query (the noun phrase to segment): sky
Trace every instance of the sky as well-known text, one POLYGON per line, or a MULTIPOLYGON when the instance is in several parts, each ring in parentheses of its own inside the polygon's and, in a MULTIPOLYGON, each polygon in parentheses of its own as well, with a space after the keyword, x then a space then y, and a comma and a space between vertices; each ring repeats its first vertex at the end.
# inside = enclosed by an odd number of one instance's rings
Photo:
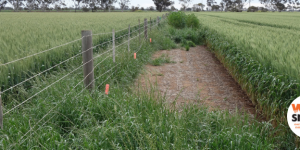
MULTIPOLYGON (((130 0, 130 8, 131 6, 135 6, 140 5, 138 6, 146 8, 151 6, 155 6, 153 2, 153 0, 130 0)), ((208 5, 206 3, 207 0, 192 0, 192 1, 189 7, 192 7, 193 4, 204 3, 204 5, 208 5)), ((251 6, 260 6, 260 7, 262 6, 258 0, 252 0, 251 2, 251 6)), ((178 9, 182 8, 181 7, 181 5, 179 1, 179 0, 172 0, 176 3, 173 6, 178 9)), ((68 6, 68 7, 74 5, 74 4, 73 0, 65 0, 65 1, 68 6)), ((217 4, 218 4, 222 1, 220 0, 216 0, 217 4)), ((119 7, 119 4, 117 3, 115 3, 114 6, 119 7)), ((9 4, 7 5, 5 6, 7 7, 11 7, 11 5, 9 4)), ((244 7, 248 8, 249 4, 248 4, 244 7)))

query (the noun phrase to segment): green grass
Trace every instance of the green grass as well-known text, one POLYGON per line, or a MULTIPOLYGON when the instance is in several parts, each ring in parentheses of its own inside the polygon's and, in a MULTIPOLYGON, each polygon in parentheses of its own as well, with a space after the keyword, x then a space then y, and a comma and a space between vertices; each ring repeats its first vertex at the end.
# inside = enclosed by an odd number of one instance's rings
MULTIPOLYGON (((138 24, 138 19, 140 19, 142 24, 144 18, 154 18, 163 14, 161 13, 152 12, 150 13, 75 13, 0 13, 0 30, 3 31, 0 36, 0 47, 1 53, 0 58, 0 88, 2 91, 21 82, 37 73, 41 72, 81 52, 81 40, 75 42, 52 50, 8 65, 2 66, 1 65, 14 60, 40 52, 77 39, 80 39, 82 30, 92 30, 92 34, 103 33, 108 33, 110 34, 93 35, 93 44, 95 45, 110 41, 112 37, 111 33, 114 28, 116 32, 116 38, 120 37, 128 33, 127 25, 131 24, 131 32, 139 28, 138 26, 133 26, 138 24), (124 29, 126 30, 119 31, 119 30, 124 29)), ((79 56, 51 70, 52 71, 57 71, 61 68, 67 68, 70 66, 80 64, 81 55, 77 55, 79 56)), ((94 49, 94 54, 101 53, 110 43, 100 45, 94 49)), ((31 88, 31 83, 27 82, 21 85, 27 88, 31 88)), ((20 91, 14 89, 9 92, 17 93, 20 91)), ((116 40, 117 45, 122 39, 122 38, 116 40)), ((156 20, 152 19, 152 25, 154 25, 156 20)), ((133 36, 139 32, 135 32, 130 36, 133 36)), ((44 75, 52 72, 48 72, 43 74, 44 75)))
POLYGON ((160 57, 156 58, 155 59, 151 61, 151 64, 154 66, 160 66, 166 63, 175 63, 175 62, 170 60, 172 59, 166 54, 162 54, 160 57))
POLYGON ((300 88, 299 84, 300 80, 299 76, 300 72, 299 67, 299 55, 298 38, 299 32, 295 30, 284 27, 277 27, 275 20, 282 20, 282 22, 290 22, 291 26, 295 26, 291 18, 300 15, 297 13, 284 13, 277 17, 271 13, 264 14, 261 18, 270 17, 264 21, 256 18, 257 14, 250 15, 250 13, 241 13, 240 15, 232 13, 205 13, 197 15, 202 23, 202 35, 206 37, 206 42, 209 47, 212 48, 219 58, 231 71, 231 73, 248 93, 255 104, 258 104, 259 108, 270 118, 277 116, 276 118, 280 120, 287 120, 285 119, 281 119, 287 111, 288 107, 293 100, 300 95, 300 88), (267 22, 275 26, 267 26, 258 24, 248 23, 238 21, 239 17, 245 20, 261 21, 263 23, 267 22))
MULTIPOLYGON (((268 122, 259 122, 246 115, 219 111, 210 112, 204 107, 190 105, 182 106, 179 112, 167 103, 165 97, 161 96, 154 85, 147 91, 136 90, 133 86, 134 79, 138 76, 144 65, 151 61, 152 54, 157 50, 170 49, 176 44, 172 41, 168 28, 160 26, 157 30, 152 30, 149 35, 153 40, 151 44, 146 40, 138 53, 138 59, 133 59, 131 55, 139 50, 140 43, 137 39, 131 42, 131 51, 127 52, 127 44, 117 48, 116 53, 116 64, 112 63, 111 52, 94 60, 95 67, 100 61, 104 61, 95 68, 95 78, 99 77, 95 82, 96 87, 92 94, 85 90, 81 81, 83 77, 82 70, 80 69, 44 91, 17 109, 4 116, 4 130, 0 130, 0 149, 294 149, 294 137, 289 134, 280 134, 280 128, 275 128, 268 122), (109 95, 104 95, 105 84, 110 84, 109 95), (121 64, 108 72, 107 71, 119 63, 121 64)), ((61 68, 48 75, 37 78, 31 83, 32 87, 28 90, 21 87, 19 95, 11 95, 9 102, 4 108, 4 113, 19 103, 19 99, 25 99, 35 94, 76 68, 74 65, 67 68, 61 68)))
MULTIPOLYGON (((116 63, 121 64, 95 81, 96 88, 91 95, 88 91, 81 92, 83 88, 81 69, 77 71, 32 99, 21 107, 13 111, 4 117, 4 130, 0 130, 0 149, 101 149, 223 149, 293 149, 294 145, 292 137, 285 135, 277 135, 279 129, 275 128, 268 122, 258 122, 245 115, 220 111, 210 112, 204 107, 200 107, 196 105, 186 105, 181 107, 181 111, 176 110, 166 102, 165 97, 161 96, 154 85, 147 91, 136 90, 133 86, 134 80, 155 51, 161 49, 169 37, 166 28, 160 28, 149 35, 154 39, 152 43, 145 42, 138 53, 139 59, 133 59, 131 55, 139 49, 140 43, 137 39, 131 42, 131 52, 127 52, 125 44, 117 49, 116 63), (109 95, 104 95, 105 84, 110 84, 109 95), (75 89, 72 88, 79 83, 75 89)), ((62 69, 46 78, 40 78, 36 79, 31 89, 22 96, 31 96, 63 76, 76 67, 62 69)), ((99 76, 117 64, 112 63, 112 59, 108 54, 95 60, 95 66, 98 62, 103 61, 101 65, 95 68, 95 78, 99 76)), ((12 103, 5 106, 4 113, 18 103, 12 103)))
POLYGON ((201 23, 201 29, 197 32, 204 37, 206 44, 210 49, 226 67, 235 79, 248 94, 255 105, 268 119, 278 126, 281 126, 281 133, 286 133, 295 136, 290 131, 288 126, 286 117, 287 109, 293 100, 297 98, 300 94, 299 77, 300 70, 299 69, 299 55, 298 38, 299 32, 283 25, 278 26, 279 22, 284 22, 296 27, 292 18, 300 15, 297 13, 285 13, 277 16, 270 13, 262 14, 258 15, 262 16, 257 18, 258 14, 245 13, 199 13, 198 17, 201 23), (240 21, 242 18, 249 21, 240 21), (265 18, 264 22, 263 20, 258 18, 265 18), (260 23, 252 23, 254 22, 262 22, 260 23))

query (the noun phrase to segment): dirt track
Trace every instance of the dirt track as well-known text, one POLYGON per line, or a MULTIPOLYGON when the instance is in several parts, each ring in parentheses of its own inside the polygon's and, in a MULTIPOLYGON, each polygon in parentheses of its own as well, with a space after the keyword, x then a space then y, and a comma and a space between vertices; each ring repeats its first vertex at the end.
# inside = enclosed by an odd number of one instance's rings
POLYGON ((163 54, 167 54, 174 63, 170 63, 159 66, 146 65, 145 71, 139 78, 140 84, 145 87, 146 86, 146 82, 157 83, 159 90, 167 96, 167 102, 176 102, 176 106, 186 103, 204 104, 208 106, 210 110, 224 110, 235 111, 237 107, 239 110, 243 109, 247 111, 251 114, 255 114, 255 109, 247 95, 229 74, 223 66, 212 53, 206 50, 204 46, 199 46, 192 48, 188 51, 177 49, 168 51, 168 50, 160 51, 154 54, 153 59, 159 57, 163 54))

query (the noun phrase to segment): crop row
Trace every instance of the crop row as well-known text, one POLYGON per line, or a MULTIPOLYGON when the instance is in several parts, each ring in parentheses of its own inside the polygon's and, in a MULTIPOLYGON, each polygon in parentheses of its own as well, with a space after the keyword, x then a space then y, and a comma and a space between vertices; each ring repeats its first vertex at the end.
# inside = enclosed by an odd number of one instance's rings
POLYGON ((296 54, 300 51, 297 45, 298 38, 296 40, 297 33, 293 34, 286 30, 282 29, 253 25, 230 20, 204 16, 198 16, 202 23, 201 31, 206 40, 207 45, 212 49, 217 56, 228 69, 235 79, 239 82, 243 89, 247 92, 251 99, 264 114, 269 118, 274 118, 278 121, 286 123, 286 115, 287 109, 291 102, 300 95, 299 76, 299 69, 296 67, 299 66, 299 55, 296 54), (286 39, 282 39, 279 35, 284 36, 286 39))

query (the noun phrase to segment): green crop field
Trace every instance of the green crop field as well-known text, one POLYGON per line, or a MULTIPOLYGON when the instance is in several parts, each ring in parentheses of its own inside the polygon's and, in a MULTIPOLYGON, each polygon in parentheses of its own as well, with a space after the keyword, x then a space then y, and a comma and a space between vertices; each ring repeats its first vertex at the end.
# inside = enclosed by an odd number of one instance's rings
POLYGON ((206 39, 207 45, 216 53, 219 58, 229 70, 234 77, 247 92, 250 95, 253 102, 258 105, 258 109, 263 111, 268 118, 275 118, 284 122, 287 110, 292 101, 300 95, 299 77, 300 73, 300 65, 299 30, 299 13, 247 13, 196 13, 201 23, 201 29, 206 39))
MULTIPOLYGON (((155 18, 162 15, 159 13, 154 12, 150 13, 69 13, 0 13, 0 32, 0 47, 1 53, 0 58, 0 86, 2 90, 4 90, 24 80, 29 76, 47 69, 72 56, 81 52, 81 40, 56 48, 55 47, 81 38, 81 30, 92 30, 93 34, 98 34, 100 35, 93 35, 93 41, 94 45, 109 41, 111 40, 111 33, 112 29, 115 29, 117 38, 128 33, 127 29, 129 24, 132 26, 131 30, 136 30, 138 27, 138 19, 140 19, 142 24, 145 18, 150 19, 150 17, 155 18), (31 57, 8 65, 1 65, 42 51, 48 50, 49 48, 50 50, 35 57, 31 57), (110 33, 108 34, 101 34, 102 33, 110 33)), ((24 86, 30 86, 25 83, 24 86)), ((97 48, 96 52, 100 50, 97 48)))

